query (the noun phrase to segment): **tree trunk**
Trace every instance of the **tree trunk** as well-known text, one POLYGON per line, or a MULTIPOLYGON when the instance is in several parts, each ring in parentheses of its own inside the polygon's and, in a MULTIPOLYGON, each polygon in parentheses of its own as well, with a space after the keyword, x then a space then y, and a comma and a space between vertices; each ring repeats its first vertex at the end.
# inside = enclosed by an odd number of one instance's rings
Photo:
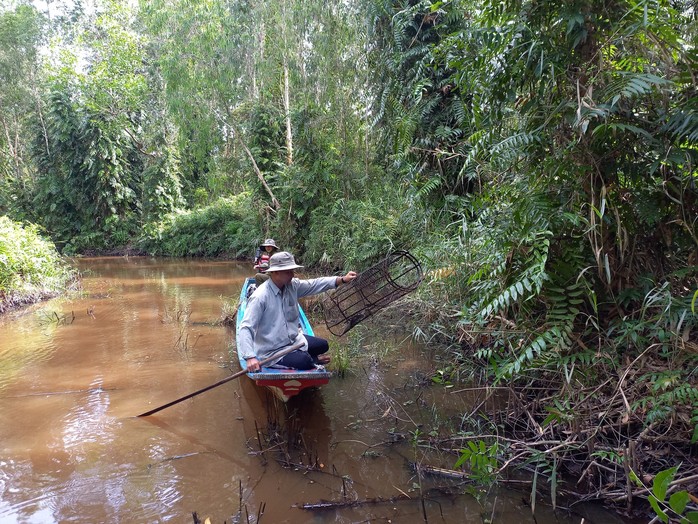
POLYGON ((268 185, 251 152, 249 149, 240 137, 239 133, 235 132, 235 135, 238 139, 245 152, 250 160, 252 164, 254 171, 268 195, 270 196, 274 210, 278 210, 280 208, 280 204, 273 193, 271 189, 268 185))
POLYGON ((284 71, 284 84, 283 97, 286 125, 286 138, 287 156, 286 160, 288 166, 293 163, 293 142, 290 107, 290 97, 289 74, 287 61, 285 59, 283 67, 284 71))
POLYGON ((287 14, 287 5, 286 0, 282 4, 282 19, 283 59, 282 63, 283 71, 283 97, 284 111, 286 123, 286 164, 290 166, 293 162, 293 141, 291 121, 290 100, 289 70, 288 61, 289 45, 287 35, 287 26, 291 23, 287 14))

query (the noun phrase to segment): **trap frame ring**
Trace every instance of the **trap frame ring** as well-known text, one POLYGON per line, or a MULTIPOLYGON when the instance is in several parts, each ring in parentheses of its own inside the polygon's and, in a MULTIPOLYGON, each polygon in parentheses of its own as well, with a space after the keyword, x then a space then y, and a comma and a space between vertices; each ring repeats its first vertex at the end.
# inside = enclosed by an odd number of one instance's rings
POLYGON ((322 302, 326 325, 329 331, 337 336, 341 336, 357 324, 418 287, 422 283, 424 277, 421 265, 415 257, 405 250, 396 250, 377 263, 360 273, 357 278, 331 293, 327 294, 322 302), (398 272, 392 272, 396 267, 398 272))

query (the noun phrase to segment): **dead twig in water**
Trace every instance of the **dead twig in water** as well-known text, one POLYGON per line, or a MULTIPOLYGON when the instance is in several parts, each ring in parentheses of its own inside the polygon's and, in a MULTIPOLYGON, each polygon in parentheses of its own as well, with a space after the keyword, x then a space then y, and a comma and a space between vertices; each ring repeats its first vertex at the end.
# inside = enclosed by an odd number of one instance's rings
POLYGON ((413 467, 423 473, 440 476, 462 480, 472 481, 467 473, 458 471, 441 468, 427 465, 421 465, 413 464, 413 467))
POLYGON ((292 506, 300 509, 309 510, 329 510, 350 507, 354 507, 372 504, 378 504, 393 503, 407 500, 412 501, 413 499, 405 495, 400 495, 395 497, 385 498, 379 497, 368 499, 359 500, 329 501, 322 500, 316 503, 311 503, 299 504, 292 506))
MULTIPOLYGON (((402 491, 401 494, 396 496, 387 498, 379 497, 358 500, 330 501, 322 500, 316 503, 294 504, 292 507, 300 509, 311 510, 330 510, 342 508, 364 506, 364 505, 394 503, 399 502, 415 502, 417 499, 411 497, 402 491)), ((451 492, 440 489, 435 491, 431 490, 419 499, 430 500, 443 497, 462 496, 461 490, 451 492)))
POLYGON ((259 524, 260 521, 262 516, 263 516, 265 510, 266 504, 265 502, 262 502, 258 510, 256 519, 255 523, 259 524))
POLYGON ((208 454, 213 452, 207 451, 202 452, 194 452, 183 454, 177 455, 170 457, 165 458, 153 463, 147 465, 148 470, 154 466, 162 464, 166 462, 182 459, 203 454, 208 454))
POLYGON ((359 440, 347 439, 346 440, 336 441, 331 444, 331 448, 334 449, 340 444, 345 443, 355 443, 360 444, 366 447, 364 453, 369 450, 373 448, 378 447, 385 445, 394 444, 394 441, 386 441, 371 445, 359 440))

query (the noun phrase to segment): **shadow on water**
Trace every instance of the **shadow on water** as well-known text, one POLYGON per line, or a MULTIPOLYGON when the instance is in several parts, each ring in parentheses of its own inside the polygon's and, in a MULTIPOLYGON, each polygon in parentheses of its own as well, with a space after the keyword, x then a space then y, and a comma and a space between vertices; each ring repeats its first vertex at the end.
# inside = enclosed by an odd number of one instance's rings
MULTIPOLYGON (((285 405, 243 377, 142 419, 135 416, 223 379, 238 369, 229 355, 234 343, 232 330, 219 323, 224 302, 234 301, 250 268, 244 264, 221 261, 171 260, 132 257, 84 259, 77 262, 85 273, 81 295, 52 301, 0 320, 0 522, 192 522, 192 513, 215 524, 225 522, 297 523, 314 522, 426 522, 439 523, 484 522, 559 523, 620 522, 615 516, 591 505, 576 511, 556 511, 539 500, 534 518, 527 502, 529 488, 478 490, 467 479, 425 474, 424 465, 452 468, 458 454, 429 449, 428 429, 441 405, 461 414, 472 408, 472 398, 447 394, 419 377, 428 377, 432 367, 426 349, 405 344, 390 359, 362 359, 345 378, 334 377, 323 389, 304 391, 285 405), (47 318, 70 318, 71 322, 46 322, 47 318)), ((396 345, 385 335, 370 333, 360 351, 377 354, 376 346, 396 345)), ((319 335, 329 337, 334 351, 347 341, 327 334, 317 319, 319 335)))

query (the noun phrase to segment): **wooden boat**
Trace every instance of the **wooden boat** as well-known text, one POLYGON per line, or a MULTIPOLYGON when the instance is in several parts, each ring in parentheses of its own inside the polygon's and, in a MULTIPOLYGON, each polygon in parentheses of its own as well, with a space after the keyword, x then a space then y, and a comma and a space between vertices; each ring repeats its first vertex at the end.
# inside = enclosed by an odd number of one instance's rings
MULTIPOLYGON (((271 390, 275 396, 285 402, 290 398, 298 394, 301 390, 311 387, 320 386, 328 383, 331 373, 320 366, 310 370, 276 369, 263 366, 259 372, 247 373, 247 376, 259 386, 265 386, 271 390)), ((247 278, 242 287, 236 319, 236 340, 239 340, 239 328, 246 308, 250 286, 255 284, 255 278, 247 278)), ((314 335, 313 330, 301 306, 299 305, 300 328, 304 334, 314 335)), ((246 369, 246 362, 242 357, 238 345, 238 358, 242 370, 246 369)))

